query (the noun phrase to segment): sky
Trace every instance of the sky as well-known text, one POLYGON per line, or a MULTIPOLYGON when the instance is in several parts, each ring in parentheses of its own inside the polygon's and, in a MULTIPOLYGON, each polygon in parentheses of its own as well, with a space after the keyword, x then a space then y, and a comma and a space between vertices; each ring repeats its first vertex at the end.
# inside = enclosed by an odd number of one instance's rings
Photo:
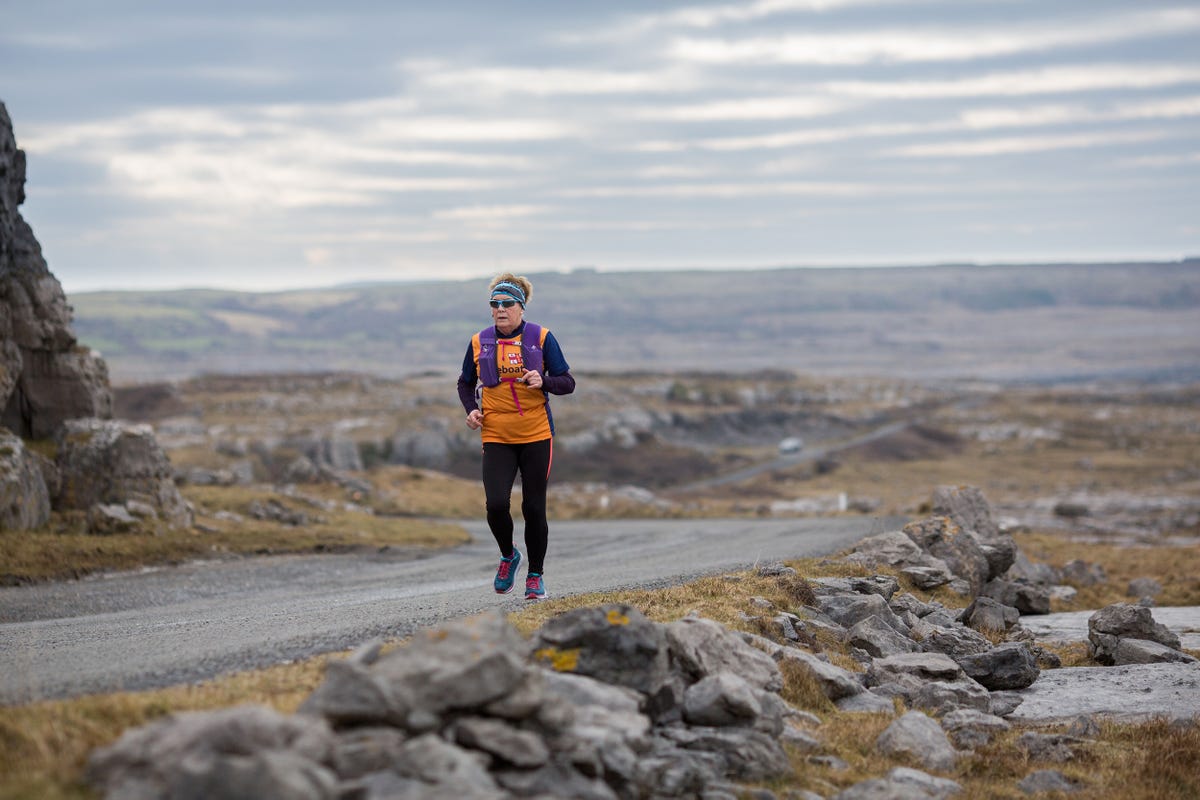
POLYGON ((538 0, 137 2, 123 0, 0 1, 0 92, 28 161, 24 217, 33 227, 51 269, 68 291, 213 287, 263 291, 381 280, 432 280, 591 267, 604 270, 1164 260, 1200 255, 1200 2, 1189 0, 775 0, 663 2, 538 0))

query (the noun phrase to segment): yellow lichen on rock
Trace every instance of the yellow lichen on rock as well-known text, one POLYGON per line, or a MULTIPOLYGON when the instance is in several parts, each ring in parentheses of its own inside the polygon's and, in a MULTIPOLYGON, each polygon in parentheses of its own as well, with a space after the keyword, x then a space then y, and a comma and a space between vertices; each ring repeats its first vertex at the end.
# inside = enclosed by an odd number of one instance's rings
POLYGON ((552 647, 538 649, 534 654, 535 659, 548 663, 556 672, 572 672, 577 669, 580 652, 580 648, 560 649, 552 647))

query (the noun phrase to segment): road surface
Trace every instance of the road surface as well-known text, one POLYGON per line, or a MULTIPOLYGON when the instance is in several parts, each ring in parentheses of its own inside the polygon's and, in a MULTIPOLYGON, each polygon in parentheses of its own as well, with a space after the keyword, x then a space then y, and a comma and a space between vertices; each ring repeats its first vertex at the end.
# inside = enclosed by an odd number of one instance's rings
MULTIPOLYGON (((0 589, 0 705, 118 690, 137 690, 196 681, 356 646, 377 636, 396 637, 488 608, 515 609, 525 602, 518 593, 497 597, 490 588, 497 552, 483 521, 463 523, 474 538, 471 544, 419 558, 387 554, 268 557, 204 563, 62 583, 0 589)), ((551 596, 634 587, 658 587, 693 577, 775 560, 823 555, 845 549, 862 537, 901 526, 903 519, 850 517, 829 519, 572 521, 553 523, 546 578, 551 596)))

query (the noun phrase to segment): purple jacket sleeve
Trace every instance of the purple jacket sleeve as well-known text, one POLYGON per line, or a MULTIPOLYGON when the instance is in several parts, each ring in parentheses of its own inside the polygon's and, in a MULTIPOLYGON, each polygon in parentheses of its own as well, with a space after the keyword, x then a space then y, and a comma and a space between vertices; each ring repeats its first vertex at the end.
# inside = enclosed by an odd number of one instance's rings
POLYGON ((478 378, 475 364, 472 344, 468 343, 465 357, 463 362, 462 371, 458 379, 457 386, 458 394, 466 414, 479 408, 475 396, 475 389, 478 378))
POLYGON ((544 367, 543 374, 543 389, 547 394, 562 395, 571 394, 575 388, 575 380, 570 373, 570 368, 553 333, 547 333, 543 346, 544 367))

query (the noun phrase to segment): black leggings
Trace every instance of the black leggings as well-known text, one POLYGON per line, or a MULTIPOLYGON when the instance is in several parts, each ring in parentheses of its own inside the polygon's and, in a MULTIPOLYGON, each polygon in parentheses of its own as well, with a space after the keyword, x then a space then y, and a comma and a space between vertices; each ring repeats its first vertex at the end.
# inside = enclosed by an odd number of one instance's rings
POLYGON ((488 442, 483 443, 482 475, 486 499, 487 521, 503 557, 511 557, 513 550, 513 521, 510 510, 511 493, 518 470, 522 481, 522 512, 525 522, 525 540, 529 571, 539 573, 543 571, 548 542, 548 526, 546 514, 546 495, 552 459, 552 438, 529 443, 515 444, 488 442))

